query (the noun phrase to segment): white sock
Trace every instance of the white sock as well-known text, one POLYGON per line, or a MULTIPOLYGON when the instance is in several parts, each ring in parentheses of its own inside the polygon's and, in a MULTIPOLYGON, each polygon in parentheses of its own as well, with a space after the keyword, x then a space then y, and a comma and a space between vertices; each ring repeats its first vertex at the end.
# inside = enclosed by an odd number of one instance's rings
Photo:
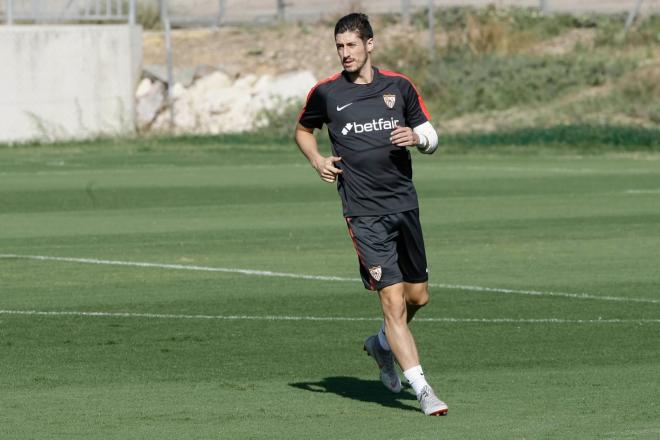
POLYGON ((406 378, 410 384, 413 388, 416 394, 418 395, 424 387, 428 385, 423 372, 421 365, 416 366, 411 368, 404 371, 403 373, 406 378))
POLYGON ((384 324, 383 324, 378 334, 378 340, 380 345, 383 349, 387 351, 391 351, 391 348, 387 340, 387 339, 384 328, 384 324))

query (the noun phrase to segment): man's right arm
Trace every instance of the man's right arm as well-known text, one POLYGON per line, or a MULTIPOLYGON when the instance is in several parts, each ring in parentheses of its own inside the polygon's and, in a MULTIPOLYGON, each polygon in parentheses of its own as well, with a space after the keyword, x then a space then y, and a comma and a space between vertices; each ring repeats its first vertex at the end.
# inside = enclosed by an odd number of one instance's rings
POLYGON ((325 157, 320 154, 316 138, 313 133, 313 128, 306 127, 298 122, 295 132, 295 141, 301 151, 309 161, 312 166, 317 172, 322 180, 328 183, 332 183, 336 181, 337 175, 343 171, 333 165, 342 158, 333 156, 325 157))

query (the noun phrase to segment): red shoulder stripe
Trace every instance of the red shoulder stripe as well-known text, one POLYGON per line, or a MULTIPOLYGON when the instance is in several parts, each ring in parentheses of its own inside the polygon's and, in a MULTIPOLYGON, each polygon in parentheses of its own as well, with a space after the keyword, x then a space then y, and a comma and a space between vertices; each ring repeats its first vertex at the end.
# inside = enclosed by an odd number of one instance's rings
POLYGON ((306 98, 306 100, 305 104, 303 108, 299 114, 297 119, 300 120, 301 116, 305 112, 307 104, 311 96, 317 88, 321 85, 335 80, 338 79, 341 74, 341 72, 339 72, 335 74, 316 83, 309 92, 306 98))
POLYGON ((430 122, 431 117, 426 107, 425 103, 418 90, 413 82, 410 78, 403 74, 391 71, 385 70, 379 70, 380 73, 386 76, 396 77, 400 77, 406 79, 411 84, 417 95, 420 106, 424 114, 430 122))

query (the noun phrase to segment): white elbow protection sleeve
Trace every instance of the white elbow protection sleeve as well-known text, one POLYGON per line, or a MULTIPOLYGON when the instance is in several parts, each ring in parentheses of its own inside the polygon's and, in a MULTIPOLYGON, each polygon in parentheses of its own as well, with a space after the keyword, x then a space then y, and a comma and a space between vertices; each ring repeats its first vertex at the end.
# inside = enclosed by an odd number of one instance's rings
POLYGON ((418 135, 420 142, 417 147, 419 151, 425 154, 431 154, 437 149, 438 145, 438 136, 436 131, 429 121, 428 121, 412 129, 418 135))

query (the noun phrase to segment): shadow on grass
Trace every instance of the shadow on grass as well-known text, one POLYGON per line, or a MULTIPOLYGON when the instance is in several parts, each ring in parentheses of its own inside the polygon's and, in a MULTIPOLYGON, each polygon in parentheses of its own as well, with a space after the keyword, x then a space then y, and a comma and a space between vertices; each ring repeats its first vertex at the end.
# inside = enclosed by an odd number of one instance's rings
POLYGON ((387 407, 405 410, 419 411, 419 408, 402 402, 408 400, 416 401, 415 395, 405 388, 399 393, 392 393, 385 388, 380 381, 372 380, 364 380, 359 378, 339 376, 340 377, 328 377, 316 382, 307 382, 289 383, 290 386, 303 390, 321 393, 332 393, 347 398, 372 403, 377 403, 387 407))

